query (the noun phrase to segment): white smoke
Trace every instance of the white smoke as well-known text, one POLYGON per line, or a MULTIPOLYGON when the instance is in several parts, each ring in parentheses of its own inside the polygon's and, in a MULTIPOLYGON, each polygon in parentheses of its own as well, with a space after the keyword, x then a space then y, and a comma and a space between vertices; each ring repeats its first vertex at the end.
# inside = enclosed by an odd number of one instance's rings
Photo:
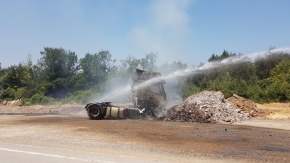
POLYGON ((172 62, 180 59, 180 57, 185 57, 189 54, 188 43, 188 37, 190 33, 190 26, 189 28, 190 17, 187 12, 190 4, 188 0, 155 0, 147 10, 147 13, 145 23, 137 26, 132 29, 130 36, 137 48, 138 53, 143 55, 150 51, 154 52, 158 52, 157 65, 165 62, 172 62))
POLYGON ((269 51, 257 52, 245 55, 239 56, 233 56, 220 61, 210 62, 207 63, 200 67, 196 68, 187 68, 182 70, 178 70, 161 77, 157 77, 144 82, 142 86, 148 86, 155 82, 157 82, 161 80, 165 80, 168 85, 165 85, 167 91, 167 95, 171 95, 170 100, 170 105, 167 105, 167 109, 172 106, 177 104, 181 102, 181 97, 176 96, 178 92, 174 92, 174 88, 178 83, 176 79, 183 77, 185 77, 199 73, 204 73, 204 71, 209 70, 223 66, 228 65, 235 64, 243 62, 250 62, 254 61, 257 57, 261 57, 275 53, 282 52, 289 52, 290 48, 286 47, 287 48, 279 48, 269 51))
MULTIPOLYGON (((182 97, 178 96, 175 88, 178 83, 178 79, 199 73, 204 73, 204 71, 213 69, 221 66, 235 64, 243 62, 250 62, 254 61, 258 57, 262 57, 267 55, 271 55, 272 53, 283 52, 290 52, 290 47, 285 48, 278 48, 272 51, 267 51, 257 52, 245 55, 239 56, 235 56, 227 58, 221 61, 209 62, 200 67, 194 68, 187 68, 182 70, 178 70, 173 72, 167 72, 167 74, 163 74, 163 76, 154 78, 146 81, 141 85, 146 86, 144 87, 151 85, 156 82, 163 80, 166 82, 165 85, 167 97, 167 109, 174 105, 176 105, 182 102, 182 97)), ((128 99, 132 96, 131 93, 131 88, 132 82, 130 76, 127 83, 122 83, 116 82, 118 83, 111 84, 111 89, 105 95, 100 98, 94 100, 94 102, 130 102, 128 99)))
POLYGON ((105 93, 104 94, 102 97, 95 100, 93 101, 104 102, 123 103, 129 102, 131 95, 131 85, 127 83, 123 85, 120 82, 118 88, 117 86, 113 87, 105 93))

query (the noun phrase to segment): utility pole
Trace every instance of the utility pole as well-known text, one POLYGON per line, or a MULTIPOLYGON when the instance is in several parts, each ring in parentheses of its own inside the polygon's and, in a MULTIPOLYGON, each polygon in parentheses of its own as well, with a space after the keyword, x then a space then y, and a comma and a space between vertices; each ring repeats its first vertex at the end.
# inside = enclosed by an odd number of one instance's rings
POLYGON ((1 61, 0 63, 0 71, 1 69, 1 61))

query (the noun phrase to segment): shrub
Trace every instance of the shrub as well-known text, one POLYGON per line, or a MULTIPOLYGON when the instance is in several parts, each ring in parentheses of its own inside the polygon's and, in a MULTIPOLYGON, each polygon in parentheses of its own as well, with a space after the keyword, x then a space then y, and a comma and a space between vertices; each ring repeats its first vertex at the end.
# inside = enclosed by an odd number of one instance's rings
POLYGON ((54 98, 46 96, 42 94, 37 94, 33 95, 30 99, 30 103, 33 104, 43 104, 47 105, 48 104, 52 104, 56 103, 56 100, 54 98))
POLYGON ((71 93, 68 99, 70 100, 68 101, 73 101, 80 104, 84 104, 89 102, 90 98, 92 95, 92 91, 88 90, 86 91, 78 91, 71 93))

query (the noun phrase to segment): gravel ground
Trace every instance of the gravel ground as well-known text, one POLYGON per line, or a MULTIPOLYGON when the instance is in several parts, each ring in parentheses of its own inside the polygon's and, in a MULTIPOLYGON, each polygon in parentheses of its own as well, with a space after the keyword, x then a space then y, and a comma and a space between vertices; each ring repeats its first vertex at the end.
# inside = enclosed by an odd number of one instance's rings
POLYGON ((152 162, 164 161, 165 162, 252 162, 290 162, 290 129, 282 126, 290 126, 290 120, 279 121, 277 120, 258 120, 246 121, 237 125, 229 124, 216 124, 168 122, 149 120, 103 120, 95 121, 89 120, 82 106, 68 106, 52 106, 48 107, 40 106, 36 108, 31 107, 11 108, 0 107, 0 142, 44 147, 80 151, 95 152, 113 155, 122 155, 139 158, 152 158, 152 162))

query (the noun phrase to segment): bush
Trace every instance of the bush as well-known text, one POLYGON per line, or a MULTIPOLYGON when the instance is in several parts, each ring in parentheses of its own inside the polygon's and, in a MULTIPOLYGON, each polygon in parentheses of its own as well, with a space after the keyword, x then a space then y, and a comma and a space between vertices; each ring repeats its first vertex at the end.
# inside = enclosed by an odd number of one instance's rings
POLYGON ((267 97, 273 101, 278 102, 286 102, 290 101, 290 84, 288 82, 282 81, 277 81, 271 84, 271 85, 267 87, 266 91, 267 97))
POLYGON ((33 104, 43 104, 47 105, 48 104, 52 104, 56 103, 56 100, 54 98, 46 96, 42 94, 37 94, 33 95, 30 99, 30 103, 33 104))
POLYGON ((15 93, 14 96, 15 99, 19 99, 30 98, 32 94, 33 91, 27 89, 23 87, 19 88, 18 88, 15 93))
POLYGON ((190 85, 188 84, 184 86, 181 90, 181 94, 183 99, 187 98, 188 97, 201 91, 202 90, 198 87, 194 85, 190 85))
POLYGON ((5 90, 0 90, 0 99, 13 100, 14 98, 13 93, 12 95, 9 91, 5 90))
POLYGON ((73 101, 80 104, 84 104, 89 102, 90 98, 92 95, 92 91, 88 90, 86 91, 77 91, 73 93, 71 93, 68 99, 70 100, 68 101, 73 101))
POLYGON ((264 85, 266 86, 265 93, 267 98, 272 101, 279 102, 286 102, 290 101, 290 70, 289 72, 290 66, 290 62, 289 60, 285 60, 276 65, 276 67, 270 70, 270 77, 266 80, 264 80, 264 85))

